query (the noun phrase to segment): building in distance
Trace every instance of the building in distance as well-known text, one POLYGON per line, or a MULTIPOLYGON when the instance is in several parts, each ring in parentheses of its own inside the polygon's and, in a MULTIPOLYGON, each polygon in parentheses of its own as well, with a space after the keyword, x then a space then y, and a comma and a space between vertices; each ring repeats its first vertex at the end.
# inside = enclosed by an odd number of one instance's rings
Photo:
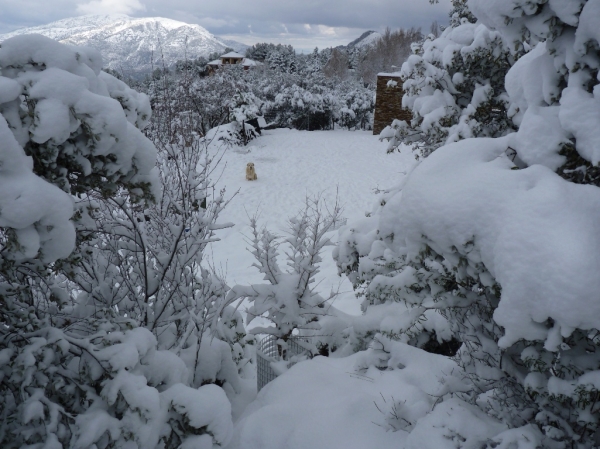
POLYGON ((251 59, 244 56, 239 53, 235 52, 230 52, 221 56, 217 59, 208 63, 207 66, 209 70, 209 74, 213 74, 217 70, 224 66, 233 65, 241 65, 245 71, 255 67, 262 65, 262 63, 251 59))

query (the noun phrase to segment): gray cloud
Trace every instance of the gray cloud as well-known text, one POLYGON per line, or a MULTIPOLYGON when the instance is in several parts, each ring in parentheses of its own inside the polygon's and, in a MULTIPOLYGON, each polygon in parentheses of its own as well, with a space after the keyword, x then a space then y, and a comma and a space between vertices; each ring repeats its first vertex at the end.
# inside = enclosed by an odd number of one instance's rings
POLYGON ((430 18, 437 15, 445 16, 449 2, 431 6, 427 0, 305 0, 301 1, 269 0, 252 1, 238 0, 204 0, 200 2, 192 2, 188 0, 170 0, 167 5, 161 0, 143 0, 149 11, 164 14, 173 9, 187 11, 198 17, 227 17, 250 22, 266 22, 323 24, 329 26, 340 26, 358 28, 377 28, 388 25, 395 27, 402 26, 409 27, 416 22, 422 22, 424 18, 430 18))
POLYGON ((415 27, 427 30, 432 21, 436 20, 442 24, 447 22, 450 0, 441 0, 439 4, 431 5, 428 0, 312 0, 291 1, 287 0, 177 0, 67 0, 0 0, 0 32, 8 32, 20 27, 38 25, 84 13, 127 13, 135 17, 158 16, 202 25, 214 34, 226 36, 250 44, 262 41, 289 43, 300 48, 321 47, 346 43, 368 29, 381 31, 387 26, 393 29, 415 27))
POLYGON ((50 1, 38 0, 22 0, 18 1, 10 0, 0 0, 0 32, 5 33, 19 28, 40 25, 64 18, 78 15, 76 8, 78 3, 84 3, 83 1, 71 0, 54 0, 50 1))
POLYGON ((78 4, 77 11, 82 14, 106 14, 106 12, 121 14, 131 14, 140 11, 144 11, 145 9, 144 5, 138 0, 92 0, 87 3, 78 4))

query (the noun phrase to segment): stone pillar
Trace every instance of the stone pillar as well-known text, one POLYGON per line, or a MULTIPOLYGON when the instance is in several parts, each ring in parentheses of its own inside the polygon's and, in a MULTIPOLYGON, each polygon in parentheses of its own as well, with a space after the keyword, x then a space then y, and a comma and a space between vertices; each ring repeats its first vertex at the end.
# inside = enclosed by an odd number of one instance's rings
POLYGON ((376 97, 373 132, 374 135, 378 135, 386 126, 390 125, 394 119, 404 120, 408 122, 413 118, 410 110, 402 108, 402 100, 403 96, 402 81, 399 74, 389 73, 380 73, 377 78, 376 97))

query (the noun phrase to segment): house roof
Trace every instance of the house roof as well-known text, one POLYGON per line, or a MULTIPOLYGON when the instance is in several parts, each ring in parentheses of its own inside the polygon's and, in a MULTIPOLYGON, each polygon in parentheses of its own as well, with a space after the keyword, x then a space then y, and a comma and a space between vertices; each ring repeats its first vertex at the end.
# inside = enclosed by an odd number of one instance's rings
MULTIPOLYGON (((243 58, 242 62, 241 60, 241 65, 244 67, 254 67, 263 65, 261 62, 257 61, 247 58, 243 58)), ((219 67, 223 65, 222 59, 217 59, 207 63, 208 66, 217 67, 219 67)), ((230 64, 226 64, 224 65, 228 65, 230 64)))
POLYGON ((222 58, 233 58, 242 59, 246 57, 236 52, 230 52, 226 54, 219 57, 222 58))

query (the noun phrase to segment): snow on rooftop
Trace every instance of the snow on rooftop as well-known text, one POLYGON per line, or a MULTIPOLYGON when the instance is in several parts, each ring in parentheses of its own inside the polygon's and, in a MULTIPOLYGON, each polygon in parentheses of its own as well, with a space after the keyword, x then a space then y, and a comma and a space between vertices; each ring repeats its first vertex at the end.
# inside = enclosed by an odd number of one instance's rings
POLYGON ((242 59, 246 57, 234 51, 221 56, 221 58, 240 58, 242 59))
POLYGON ((377 76, 381 76, 396 77, 401 77, 401 72, 399 71, 395 72, 381 72, 377 74, 377 76))
MULTIPOLYGON (((242 60, 241 65, 245 67, 254 67, 263 65, 261 62, 257 61, 247 58, 244 57, 242 60)), ((222 60, 222 58, 227 58, 227 56, 223 56, 219 58, 221 59, 217 59, 207 63, 207 65, 212 66, 219 66, 223 65, 222 60)))

